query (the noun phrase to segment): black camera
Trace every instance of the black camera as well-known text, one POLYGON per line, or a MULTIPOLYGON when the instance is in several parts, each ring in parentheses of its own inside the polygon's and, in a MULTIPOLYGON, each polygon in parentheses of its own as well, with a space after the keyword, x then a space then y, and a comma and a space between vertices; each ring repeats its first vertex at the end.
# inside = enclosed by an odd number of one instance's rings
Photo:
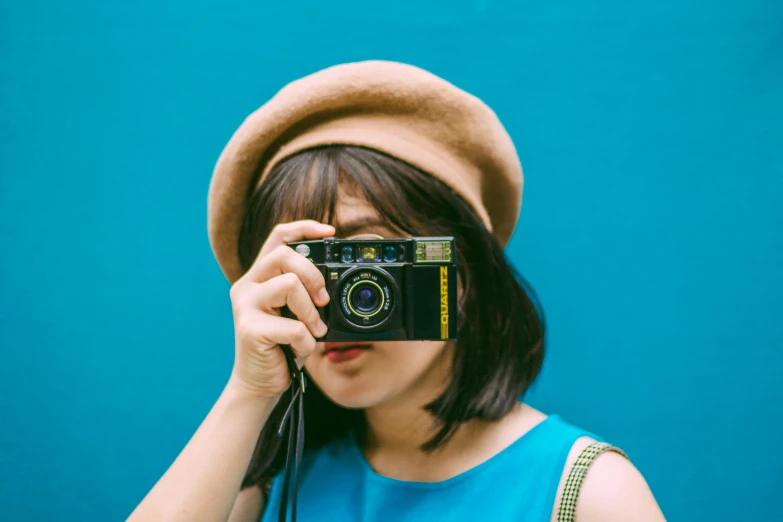
MULTIPOLYGON (((313 262, 323 273, 331 300, 327 306, 318 309, 321 317, 330 329, 326 336, 317 340, 324 342, 422 340, 455 340, 457 336, 457 260, 454 237, 417 237, 408 239, 345 239, 331 238, 290 243, 290 247, 313 262)), ((295 318, 289 309, 284 308, 283 316, 295 318)))

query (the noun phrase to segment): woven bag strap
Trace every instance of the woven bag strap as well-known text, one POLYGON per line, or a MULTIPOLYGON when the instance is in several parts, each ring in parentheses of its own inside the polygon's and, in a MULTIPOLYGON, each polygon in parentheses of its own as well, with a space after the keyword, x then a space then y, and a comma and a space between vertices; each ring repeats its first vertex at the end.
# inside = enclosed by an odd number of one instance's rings
POLYGON ((561 497, 558 511, 557 522, 574 522, 577 501, 583 481, 592 462, 601 454, 608 451, 614 452, 628 458, 626 454, 620 449, 605 443, 595 442, 584 449, 577 458, 566 480, 561 497))

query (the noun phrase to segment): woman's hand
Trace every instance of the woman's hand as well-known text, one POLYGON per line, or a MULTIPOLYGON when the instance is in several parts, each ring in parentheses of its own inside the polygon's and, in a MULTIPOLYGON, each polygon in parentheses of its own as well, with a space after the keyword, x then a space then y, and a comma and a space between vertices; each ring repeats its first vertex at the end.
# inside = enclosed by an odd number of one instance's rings
POLYGON ((290 386, 290 375, 285 357, 279 345, 290 344, 300 368, 316 347, 316 338, 326 335, 327 328, 320 318, 316 306, 323 307, 329 302, 324 277, 311 261, 288 247, 287 243, 308 239, 317 239, 334 236, 336 230, 331 226, 308 220, 278 225, 274 228, 250 269, 232 287, 230 292, 235 326, 235 361, 231 379, 232 383, 255 395, 275 400, 290 386), (287 306, 299 320, 281 317, 280 308, 287 306))

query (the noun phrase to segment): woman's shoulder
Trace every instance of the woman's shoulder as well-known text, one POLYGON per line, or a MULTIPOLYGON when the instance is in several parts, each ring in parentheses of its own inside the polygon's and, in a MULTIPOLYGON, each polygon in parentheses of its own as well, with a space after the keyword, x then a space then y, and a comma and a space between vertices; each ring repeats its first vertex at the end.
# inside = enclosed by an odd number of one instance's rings
POLYGON ((551 521, 556 522, 576 520, 587 522, 610 522, 632 520, 644 522, 660 522, 665 520, 645 479, 622 449, 607 443, 592 435, 582 435, 574 441, 565 460, 552 511, 551 521))

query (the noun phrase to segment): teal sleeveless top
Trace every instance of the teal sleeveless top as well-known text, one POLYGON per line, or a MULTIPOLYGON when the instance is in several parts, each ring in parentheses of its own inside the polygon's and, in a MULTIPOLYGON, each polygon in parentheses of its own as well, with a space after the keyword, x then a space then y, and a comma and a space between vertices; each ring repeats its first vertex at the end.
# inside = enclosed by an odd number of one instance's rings
MULTIPOLYGON (((596 437, 563 421, 558 415, 551 415, 490 459, 452 478, 439 482, 410 482, 388 478, 375 473, 366 460, 354 436, 341 438, 305 455, 300 469, 297 522, 371 522, 404 521, 408 522, 444 520, 451 522, 472 522, 486 518, 500 522, 549 522, 557 490, 571 446, 581 436, 596 437)), ((277 522, 283 476, 279 473, 273 482, 261 522, 277 522)))

